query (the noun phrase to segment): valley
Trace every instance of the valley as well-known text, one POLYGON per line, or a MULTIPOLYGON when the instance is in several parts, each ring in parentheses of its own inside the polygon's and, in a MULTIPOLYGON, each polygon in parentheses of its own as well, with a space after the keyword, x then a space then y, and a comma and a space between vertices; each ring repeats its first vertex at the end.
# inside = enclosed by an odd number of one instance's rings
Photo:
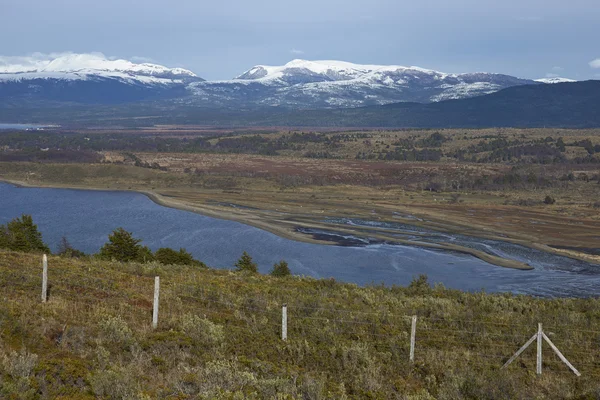
POLYGON ((356 237, 458 251, 473 255, 497 265, 514 268, 530 268, 527 264, 440 239, 414 237, 414 227, 440 232, 509 242, 593 263, 600 262, 597 243, 600 230, 598 170, 595 152, 599 144, 595 130, 431 130, 310 132, 224 130, 188 127, 156 127, 152 129, 115 132, 20 134, 4 136, 5 150, 0 156, 0 178, 25 185, 141 191, 161 204, 211 216, 243 222, 291 239, 323 243, 323 236, 309 232, 332 231, 356 237), (407 225, 401 232, 332 222, 341 219, 354 219, 407 225), (48 151, 39 152, 32 149, 31 136, 50 147, 48 151), (114 150, 100 151, 109 144, 114 150))

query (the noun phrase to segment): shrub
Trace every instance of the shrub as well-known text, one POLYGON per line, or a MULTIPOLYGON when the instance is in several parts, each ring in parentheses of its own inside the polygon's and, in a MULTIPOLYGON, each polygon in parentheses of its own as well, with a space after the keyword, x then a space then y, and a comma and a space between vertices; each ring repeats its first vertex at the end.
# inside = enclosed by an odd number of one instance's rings
POLYGON ((269 273, 273 276, 278 277, 290 276, 291 272, 286 261, 282 260, 278 263, 274 264, 274 266, 271 272, 269 273))
POLYGON ((555 199, 549 195, 545 197, 544 202, 545 204, 550 205, 554 204, 555 203, 555 199))
POLYGON ((461 195, 458 193, 454 193, 450 195, 449 203, 454 204, 458 203, 460 199, 461 195))
POLYGON ((253 373, 245 371, 240 365, 233 361, 217 360, 208 362, 204 368, 200 370, 197 376, 199 385, 198 391, 210 398, 214 398, 214 394, 225 392, 233 393, 241 391, 257 382, 257 378, 253 373))
POLYGON ((222 326, 214 323, 205 318, 202 318, 196 315, 187 314, 183 316, 181 323, 181 330, 196 342, 209 346, 216 346, 222 344, 225 338, 225 334, 222 326))
POLYGON ((428 278, 426 274, 421 274, 417 277, 414 277, 408 287, 409 291, 414 294, 423 294, 427 293, 431 291, 431 286, 429 285, 428 278))
POLYGON ((170 248, 160 248, 155 252, 154 256, 156 260, 162 264, 167 265, 189 265, 206 266, 201 262, 194 259, 192 255, 183 248, 181 248, 178 252, 170 248))
POLYGON ((155 258, 149 248, 140 245, 141 239, 133 238, 132 234, 122 228, 118 228, 109 235, 109 241, 100 248, 99 258, 110 260, 114 260, 122 262, 132 262, 130 261, 145 262, 151 261, 155 258))
POLYGON ((38 355, 30 353, 24 350, 18 353, 13 351, 7 355, 3 355, 0 360, 2 368, 5 371, 13 378, 28 378, 31 374, 38 361, 38 355))
POLYGON ((109 342, 124 345, 130 345, 133 341, 133 334, 126 321, 120 316, 112 317, 114 316, 106 316, 99 323, 104 339, 109 342))
POLYGON ((85 257, 85 253, 72 247, 71 245, 65 236, 63 236, 59 245, 57 255, 64 257, 71 258, 78 258, 85 257))
POLYGON ((243 271, 252 273, 256 273, 258 272, 258 268, 256 263, 254 263, 251 257, 245 250, 239 260, 235 263, 236 270, 239 271, 243 271))
POLYGON ((139 394, 138 386, 132 378, 131 373, 124 369, 120 370, 101 370, 96 372, 88 378, 94 393, 98 398, 121 399, 138 399, 142 398, 139 394))

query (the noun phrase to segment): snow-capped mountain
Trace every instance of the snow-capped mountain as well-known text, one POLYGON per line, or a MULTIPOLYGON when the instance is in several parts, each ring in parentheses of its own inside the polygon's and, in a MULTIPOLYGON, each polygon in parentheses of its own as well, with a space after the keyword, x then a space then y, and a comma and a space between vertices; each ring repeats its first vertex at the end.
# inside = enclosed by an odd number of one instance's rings
POLYGON ((169 68, 159 65, 146 63, 138 64, 123 59, 109 60, 99 53, 87 54, 74 54, 68 53, 52 58, 30 58, 25 62, 10 64, 5 61, 0 63, 0 81, 46 78, 51 79, 80 80, 92 79, 97 77, 127 79, 131 81, 139 80, 144 83, 157 83, 162 84, 174 81, 180 83, 190 79, 195 80, 199 79, 193 72, 180 68, 169 68))
POLYGON ((111 60, 98 53, 90 54, 74 54, 68 53, 50 57, 0 57, 0 99, 16 100, 20 99, 68 101, 90 103, 118 103, 149 99, 178 97, 187 95, 186 87, 189 83, 203 81, 192 72, 181 68, 169 68, 159 65, 147 63, 137 64, 123 59, 111 60))
POLYGON ((282 66, 257 65, 232 80, 193 83, 188 86, 198 101, 224 105, 250 100, 254 105, 284 106, 302 108, 333 107, 352 107, 400 102, 433 102, 451 99, 458 99, 492 93, 511 86, 530 84, 540 84, 532 80, 521 79, 506 75, 485 73, 450 74, 416 67, 373 65, 361 65, 338 61, 316 61, 294 60, 282 66))
POLYGON ((282 66, 259 65, 230 80, 220 81, 205 81, 188 70, 146 63, 137 64, 131 61, 109 59, 101 54, 76 54, 68 53, 50 56, 12 57, 0 57, 0 106, 42 105, 48 102, 69 102, 95 104, 111 104, 149 100, 175 99, 177 104, 205 107, 245 108, 267 106, 281 106, 289 108, 340 108, 406 102, 426 103, 471 97, 487 94, 512 86, 543 83, 500 74, 482 73, 451 74, 415 67, 376 65, 362 65, 339 61, 316 61, 294 60, 282 66))
POLYGON ((553 77, 549 78, 545 78, 537 79, 534 81, 549 84, 564 83, 568 83, 577 82, 577 81, 572 79, 559 77, 553 77))

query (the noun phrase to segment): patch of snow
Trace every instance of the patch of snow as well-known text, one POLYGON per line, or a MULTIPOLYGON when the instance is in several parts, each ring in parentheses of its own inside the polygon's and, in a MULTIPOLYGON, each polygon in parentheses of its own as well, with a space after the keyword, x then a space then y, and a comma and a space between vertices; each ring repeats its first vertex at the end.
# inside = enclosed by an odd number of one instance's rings
POLYGON ((578 81, 572 79, 559 77, 554 77, 550 78, 545 78, 537 79, 534 81, 548 84, 565 83, 576 82, 578 81))

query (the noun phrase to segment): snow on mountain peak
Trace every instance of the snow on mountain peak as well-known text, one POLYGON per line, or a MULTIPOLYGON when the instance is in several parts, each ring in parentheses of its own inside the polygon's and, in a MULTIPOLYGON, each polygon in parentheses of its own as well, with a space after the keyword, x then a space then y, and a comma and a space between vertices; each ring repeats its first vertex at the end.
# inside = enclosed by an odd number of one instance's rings
POLYGON ((548 84, 565 83, 576 82, 578 81, 572 79, 559 77, 553 77, 549 78, 545 78, 537 79, 534 81, 548 84))
POLYGON ((180 68, 169 68, 159 65, 146 63, 142 64, 136 64, 130 61, 119 59, 114 60, 106 58, 102 53, 85 53, 81 54, 69 53, 52 54, 48 55, 37 53, 28 57, 0 57, 0 74, 38 74, 42 77, 61 73, 65 74, 104 75, 115 76, 121 74, 125 74, 134 76, 138 75, 150 77, 189 78, 198 78, 193 72, 180 68))
POLYGON ((381 78, 382 74, 391 73, 404 73, 416 75, 421 74, 436 76, 440 79, 447 78, 449 74, 413 66, 409 67, 394 65, 379 65, 357 64, 342 61, 332 60, 320 60, 312 61, 300 59, 295 59, 282 66, 276 66, 258 65, 233 79, 236 80, 258 80, 264 83, 269 81, 286 80, 290 77, 303 75, 306 76, 319 77, 328 81, 342 81, 356 79, 376 79, 381 78))

